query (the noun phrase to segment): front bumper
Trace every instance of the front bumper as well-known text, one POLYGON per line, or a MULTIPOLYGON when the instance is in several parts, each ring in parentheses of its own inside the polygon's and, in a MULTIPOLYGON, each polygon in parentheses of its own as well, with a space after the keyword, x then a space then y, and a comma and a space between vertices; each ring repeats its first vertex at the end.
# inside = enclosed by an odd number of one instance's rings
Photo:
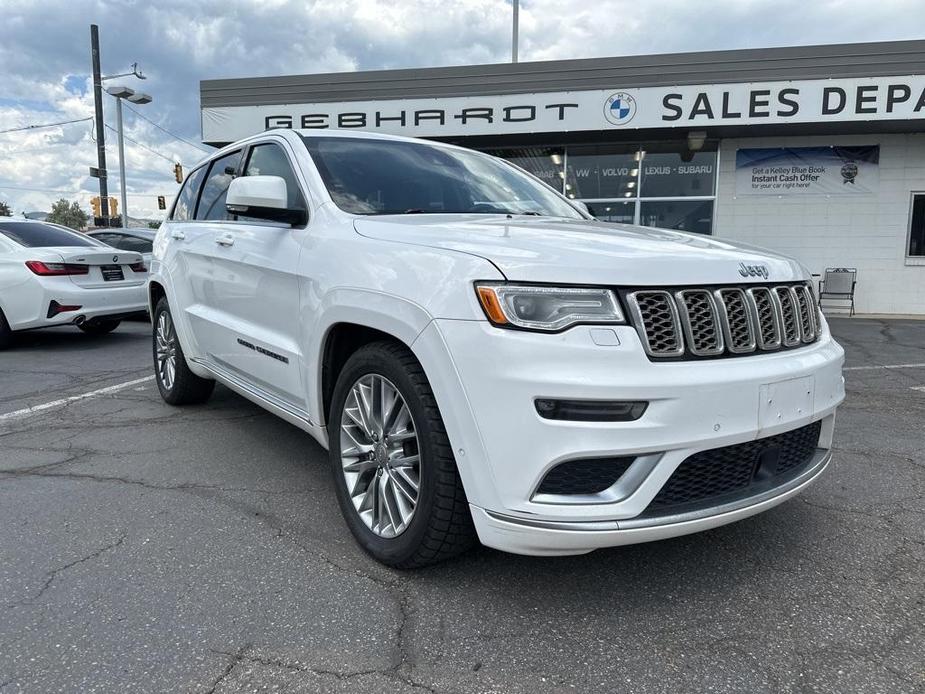
POLYGON ((746 442, 799 428, 818 420, 824 421, 817 449, 822 458, 831 446, 835 409, 845 396, 841 370, 844 354, 825 327, 817 343, 791 351, 712 360, 653 363, 646 358, 636 332, 628 326, 613 329, 615 340, 596 340, 590 327, 580 326, 557 335, 501 330, 480 321, 437 320, 432 322, 413 345, 431 379, 444 418, 482 543, 510 551, 535 554, 585 553, 593 548, 661 538, 712 527, 764 510, 798 492, 804 485, 771 489, 771 496, 730 510, 707 509, 702 516, 672 520, 639 517, 682 461, 700 451, 746 442), (615 494, 583 498, 537 496, 536 490, 548 471, 568 459, 644 455, 651 463, 642 477, 615 494), (639 420, 628 422, 587 422, 548 420, 538 416, 533 402, 538 398, 649 401, 649 407, 639 420))
POLYGON ((540 556, 554 556, 583 554, 602 548, 661 540, 711 529, 761 513, 797 495, 821 476, 831 459, 831 451, 819 450, 803 473, 786 484, 757 496, 703 510, 669 516, 622 521, 578 522, 552 522, 508 516, 470 505, 479 538, 485 545, 508 552, 540 556))

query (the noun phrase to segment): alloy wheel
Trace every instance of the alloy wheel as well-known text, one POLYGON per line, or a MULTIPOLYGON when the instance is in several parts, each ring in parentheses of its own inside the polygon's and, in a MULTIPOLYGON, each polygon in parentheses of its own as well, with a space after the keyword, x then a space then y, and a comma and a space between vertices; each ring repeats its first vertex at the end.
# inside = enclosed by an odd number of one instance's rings
POLYGON ((155 342, 157 369, 157 374, 163 388, 168 391, 173 387, 176 374, 176 351, 177 339, 173 324, 169 313, 163 310, 158 317, 155 333, 155 342))
POLYGON ((340 428, 341 464, 348 494, 360 518, 371 531, 380 537, 393 538, 406 530, 414 515, 420 493, 420 449, 413 417, 401 393, 393 383, 378 374, 367 374, 358 379, 349 390, 343 409, 340 428))

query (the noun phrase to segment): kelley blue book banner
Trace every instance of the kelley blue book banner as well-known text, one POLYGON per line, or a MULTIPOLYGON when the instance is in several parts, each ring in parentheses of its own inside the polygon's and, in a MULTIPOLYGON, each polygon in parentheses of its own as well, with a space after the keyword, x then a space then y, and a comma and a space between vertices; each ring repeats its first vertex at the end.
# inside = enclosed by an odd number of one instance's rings
POLYGON ((812 147, 739 149, 736 154, 736 195, 851 195, 877 193, 879 187, 879 146, 835 146, 831 147, 812 147))

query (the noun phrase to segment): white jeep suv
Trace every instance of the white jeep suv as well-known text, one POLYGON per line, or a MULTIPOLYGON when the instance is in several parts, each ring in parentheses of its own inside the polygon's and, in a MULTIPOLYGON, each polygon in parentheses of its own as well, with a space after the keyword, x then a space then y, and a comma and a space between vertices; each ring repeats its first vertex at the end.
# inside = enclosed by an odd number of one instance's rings
POLYGON ((829 462, 836 407, 844 397, 841 350, 818 309, 806 270, 786 257, 695 234, 599 223, 554 190, 509 163, 474 151, 425 141, 355 132, 274 130, 223 148, 190 173, 155 241, 149 289, 156 377, 163 399, 176 405, 205 401, 216 380, 306 431, 328 448, 341 510, 358 542, 378 560, 399 567, 419 566, 454 555, 478 540, 491 547, 524 554, 560 555, 687 534, 751 516, 793 497, 817 479, 829 462))

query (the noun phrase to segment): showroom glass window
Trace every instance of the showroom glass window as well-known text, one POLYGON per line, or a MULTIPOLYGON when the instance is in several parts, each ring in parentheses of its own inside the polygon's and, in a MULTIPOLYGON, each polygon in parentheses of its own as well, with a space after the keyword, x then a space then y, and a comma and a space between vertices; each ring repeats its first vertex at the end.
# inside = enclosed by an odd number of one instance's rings
POLYGON ((912 198, 908 254, 909 257, 925 257, 925 192, 921 193, 914 193, 912 198))
POLYGON ((567 197, 585 202, 593 215, 601 221, 643 225, 708 234, 712 232, 715 204, 717 172, 717 147, 715 142, 706 142, 693 151, 686 140, 672 143, 570 145, 560 149, 535 147, 501 149, 490 152, 531 170, 521 162, 543 161, 542 153, 561 155, 564 164, 558 189, 567 197))

